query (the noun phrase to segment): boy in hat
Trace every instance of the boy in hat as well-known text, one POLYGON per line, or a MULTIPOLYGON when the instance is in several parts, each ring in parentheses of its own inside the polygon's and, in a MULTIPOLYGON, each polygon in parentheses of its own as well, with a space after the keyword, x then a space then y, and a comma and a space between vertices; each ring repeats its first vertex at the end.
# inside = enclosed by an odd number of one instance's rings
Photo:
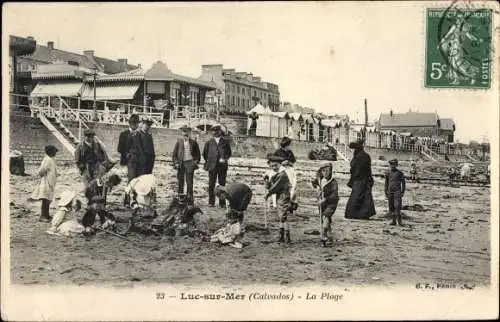
POLYGON ((178 190, 178 194, 184 194, 184 183, 187 182, 187 197, 190 203, 194 203, 193 183, 194 185, 194 172, 198 167, 200 160, 200 151, 198 143, 191 136, 191 128, 185 126, 181 128, 184 137, 178 139, 174 147, 172 158, 175 170, 177 168, 178 190))
POLYGON ((143 170, 143 174, 152 174, 153 169, 155 160, 155 153, 154 142, 152 136, 150 132, 151 125, 153 124, 152 120, 146 118, 141 121, 139 128, 139 132, 140 140, 142 143, 142 150, 144 159, 142 164, 143 170))
POLYGON ((291 213, 291 207, 290 192, 291 184, 284 168, 281 164, 284 161, 283 158, 275 155, 270 155, 268 159, 271 167, 277 174, 270 178, 267 189, 268 190, 265 196, 266 203, 270 195, 276 194, 279 205, 280 229, 280 236, 278 242, 282 242, 291 243, 289 224, 286 217, 291 213))
POLYGON ((108 194, 113 188, 121 183, 121 178, 117 174, 111 173, 107 173, 99 177, 92 180, 87 186, 84 191, 84 194, 87 199, 89 205, 91 200, 94 196, 100 196, 106 200, 108 194))
POLYGON ((280 143, 280 149, 276 150, 274 154, 283 158, 284 160, 282 164, 289 178, 291 185, 290 195, 291 201, 295 211, 297 207, 296 198, 296 193, 295 195, 296 190, 297 180, 295 171, 294 166, 296 159, 290 147, 292 140, 288 137, 284 136, 280 143))
MULTIPOLYGON (((232 154, 232 152, 229 141, 223 137, 223 132, 220 125, 216 125, 212 127, 213 137, 205 143, 203 151, 203 157, 205 161, 204 169, 208 171, 209 181, 209 185, 208 189, 209 195, 209 206, 215 206, 215 196, 214 192, 217 180, 220 186, 225 186, 228 167, 228 161, 232 154)), ((221 208, 225 208, 225 201, 219 199, 219 205, 221 208)))
POLYGON ((321 214, 322 231, 321 232, 321 239, 324 246, 332 245, 333 241, 331 225, 332 221, 332 216, 335 212, 339 201, 338 190, 338 184, 333 176, 332 165, 331 161, 322 164, 318 170, 316 179, 312 183, 313 187, 318 189, 319 193, 318 201, 321 214))
POLYGON ((397 167, 398 163, 397 158, 389 161, 390 166, 390 170, 386 173, 385 180, 385 194, 388 199, 389 205, 389 211, 392 216, 392 221, 391 225, 396 225, 396 220, 399 226, 403 226, 401 216, 402 198, 404 194, 405 190, 405 180, 404 175, 397 167))
POLYGON ((57 179, 57 169, 55 159, 58 149, 52 145, 47 145, 45 148, 45 156, 39 168, 38 173, 41 179, 39 185, 35 189, 32 194, 31 199, 36 200, 41 200, 41 212, 40 216, 39 221, 49 222, 52 218, 49 213, 49 208, 52 201, 54 197, 54 192, 57 179))
POLYGON ((108 170, 104 164, 108 161, 105 152, 100 144, 94 140, 95 133, 92 130, 88 129, 84 131, 84 140, 76 147, 75 156, 76 163, 84 182, 85 188, 91 180, 103 174, 108 170))

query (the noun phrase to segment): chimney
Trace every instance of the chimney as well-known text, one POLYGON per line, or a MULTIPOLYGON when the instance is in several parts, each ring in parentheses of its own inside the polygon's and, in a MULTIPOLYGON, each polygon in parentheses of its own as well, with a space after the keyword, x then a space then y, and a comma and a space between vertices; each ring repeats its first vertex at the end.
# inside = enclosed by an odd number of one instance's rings
POLYGON ((82 53, 86 56, 90 58, 93 58, 94 56, 94 50, 86 50, 82 53))
POLYGON ((393 114, 393 111, 391 109, 390 111, 390 115, 392 118, 393 114))
POLYGON ((137 66, 138 66, 138 69, 142 68, 142 64, 139 63, 137 66))
POLYGON ((51 50, 55 49, 54 48, 54 43, 53 41, 49 41, 48 43, 47 41, 47 47, 51 50))
POLYGON ((125 66, 127 65, 128 61, 128 59, 118 59, 118 62, 125 66))
POLYGON ((35 40, 34 37, 30 36, 25 37, 30 40, 35 40))

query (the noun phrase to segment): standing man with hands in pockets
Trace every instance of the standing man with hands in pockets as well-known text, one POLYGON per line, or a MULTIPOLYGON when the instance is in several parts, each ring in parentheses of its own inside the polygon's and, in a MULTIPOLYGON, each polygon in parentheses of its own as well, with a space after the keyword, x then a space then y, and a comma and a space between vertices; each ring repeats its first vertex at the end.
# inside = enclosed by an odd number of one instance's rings
POLYGON ((173 160, 174 166, 177 170, 178 188, 178 194, 184 194, 184 183, 186 180, 187 188, 187 196, 188 204, 193 204, 194 202, 193 190, 194 172, 198 167, 200 160, 200 150, 197 142, 191 136, 191 128, 186 126, 181 128, 184 134, 183 137, 178 139, 173 150, 173 160))
MULTIPOLYGON (((232 154, 230 144, 228 140, 222 136, 223 133, 220 125, 216 125, 212 127, 213 137, 205 143, 203 151, 203 157, 205 161, 204 169, 208 171, 209 179, 209 206, 215 206, 215 188, 217 179, 220 186, 226 186, 226 181, 228 166, 228 161, 232 154)), ((224 199, 219 199, 219 206, 223 208, 227 205, 224 199)))

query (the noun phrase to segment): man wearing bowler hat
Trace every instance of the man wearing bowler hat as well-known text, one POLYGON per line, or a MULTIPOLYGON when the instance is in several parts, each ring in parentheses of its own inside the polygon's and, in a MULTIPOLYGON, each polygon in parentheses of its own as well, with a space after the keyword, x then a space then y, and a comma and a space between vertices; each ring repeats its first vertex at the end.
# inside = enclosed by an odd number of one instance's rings
POLYGON ((143 174, 151 174, 154 166, 155 156, 155 151, 154 144, 151 132, 150 133, 151 125, 153 124, 152 120, 146 118, 142 120, 142 121, 139 127, 139 137, 142 144, 144 157, 143 174))
MULTIPOLYGON (((227 139, 223 137, 223 132, 220 125, 216 125, 212 127, 213 137, 205 143, 203 151, 203 157, 205 161, 204 169, 208 171, 209 179, 209 206, 215 206, 215 188, 217 179, 220 186, 225 186, 228 167, 228 161, 232 154, 230 144, 227 139)), ((225 208, 226 203, 224 199, 219 199, 219 207, 225 208)))
POLYGON ((179 194, 184 194, 184 186, 185 180, 187 185, 187 194, 188 203, 193 204, 194 200, 193 192, 194 172, 198 167, 200 160, 200 151, 198 143, 191 136, 191 127, 184 126, 179 129, 183 132, 183 137, 178 139, 173 149, 172 157, 175 169, 177 169, 178 189, 179 194))
POLYGON ((110 162, 101 144, 100 144, 94 140, 95 132, 90 129, 84 130, 84 139, 77 147, 75 151, 75 159, 76 163, 84 182, 85 188, 91 180, 105 173, 114 166, 114 163, 110 162))
POLYGON ((120 133, 118 146, 117 150, 120 154, 120 165, 127 166, 127 173, 129 182, 136 177, 135 168, 131 166, 130 160, 130 150, 132 146, 133 142, 133 136, 136 132, 138 127, 139 122, 139 118, 137 114, 132 114, 129 119, 129 128, 125 130, 120 133))

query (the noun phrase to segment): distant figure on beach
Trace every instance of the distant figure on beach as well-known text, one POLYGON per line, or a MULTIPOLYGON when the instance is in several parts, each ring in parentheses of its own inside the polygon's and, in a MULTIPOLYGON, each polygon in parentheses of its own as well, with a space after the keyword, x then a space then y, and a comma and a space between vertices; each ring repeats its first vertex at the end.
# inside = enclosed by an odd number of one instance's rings
POLYGON ((38 171, 38 174, 41 179, 39 185, 35 189, 32 194, 31 199, 36 200, 41 200, 41 213, 39 219, 41 221, 49 222, 52 218, 49 213, 49 208, 54 196, 55 187, 57 179, 57 171, 55 159, 58 149, 52 145, 47 145, 45 148, 45 156, 42 162, 38 171))
POLYGON ((398 159, 394 159, 389 161, 390 169, 385 176, 385 185, 384 189, 385 195, 388 200, 388 205, 389 211, 392 216, 392 220, 391 225, 396 225, 396 222, 399 226, 403 226, 401 217, 402 200, 406 187, 405 178, 403 173, 397 168, 398 164, 398 159))
POLYGON ((248 131, 248 135, 251 136, 256 136, 257 122, 257 120, 259 117, 256 112, 254 112, 248 117, 251 119, 251 123, 248 131))
POLYGON ((345 218, 352 219, 367 219, 376 214, 372 193, 372 189, 374 182, 372 177, 371 160, 370 156, 365 152, 361 141, 357 141, 349 144, 349 148, 354 149, 353 157, 350 164, 351 168, 350 170, 351 176, 348 185, 352 190, 346 206, 345 214, 345 218))

